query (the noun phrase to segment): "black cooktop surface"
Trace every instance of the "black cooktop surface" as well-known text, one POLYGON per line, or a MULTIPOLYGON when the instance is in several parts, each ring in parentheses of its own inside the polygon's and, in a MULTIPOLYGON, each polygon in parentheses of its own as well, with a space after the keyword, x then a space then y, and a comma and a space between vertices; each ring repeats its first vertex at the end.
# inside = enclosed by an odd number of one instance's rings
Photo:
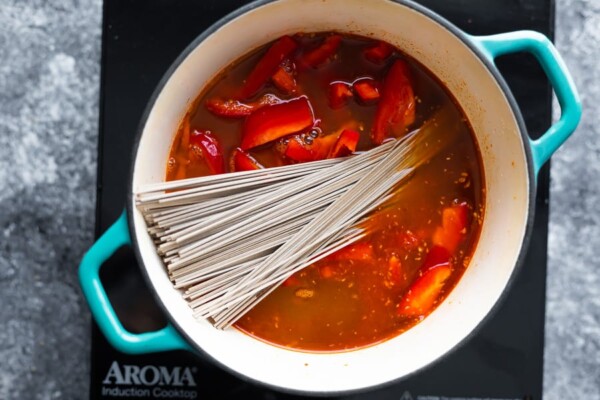
MULTIPOLYGON (((177 56, 194 38, 215 21, 247 2, 239 0, 104 0, 100 130, 98 166, 96 235, 100 234, 115 221, 124 208, 132 145, 139 120, 146 104, 160 78, 177 56)), ((541 399, 542 385, 549 174, 546 166, 540 173, 533 235, 523 267, 505 299, 494 315, 485 322, 482 328, 461 347, 440 361, 405 380, 382 388, 345 397, 355 399, 439 400, 446 399, 541 399)), ((181 351, 139 356, 126 355, 112 349, 94 325, 92 333, 91 399, 178 398, 221 399, 282 399, 305 398, 274 391, 240 379, 189 353, 181 351), (115 362, 122 371, 128 366, 143 368, 147 366, 189 369, 197 386, 174 387, 170 385, 115 384, 115 379, 105 379, 115 362)), ((421 4, 434 10, 470 34, 489 34, 521 29, 533 29, 552 37, 554 30, 554 1, 548 0, 419 0, 421 4)), ((101 270, 101 278, 124 326, 133 332, 143 332, 163 327, 167 320, 146 287, 131 250, 122 248, 101 270)), ((521 108, 530 134, 535 138, 549 126, 551 118, 551 91, 541 69, 531 56, 515 55, 501 58, 498 63, 521 108)))

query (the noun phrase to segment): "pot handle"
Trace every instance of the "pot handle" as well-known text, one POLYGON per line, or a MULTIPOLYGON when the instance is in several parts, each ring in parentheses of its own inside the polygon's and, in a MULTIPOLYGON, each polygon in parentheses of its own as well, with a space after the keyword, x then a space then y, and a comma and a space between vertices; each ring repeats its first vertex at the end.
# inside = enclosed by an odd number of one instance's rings
POLYGON ((101 331, 112 346, 122 352, 130 354, 141 354, 181 349, 190 350, 190 346, 180 335, 171 324, 157 331, 137 334, 127 331, 120 322, 109 300, 99 277, 99 271, 104 262, 120 248, 125 245, 132 245, 128 227, 126 212, 124 211, 118 219, 92 246, 83 257, 79 267, 79 278, 83 293, 87 301, 93 316, 101 331))
POLYGON ((470 36, 473 42, 486 56, 492 63, 496 57, 506 54, 520 52, 528 52, 534 55, 544 70, 555 92, 561 108, 561 118, 554 124, 538 139, 530 139, 533 159, 533 166, 536 173, 559 147, 566 141, 576 128, 581 118, 581 103, 574 83, 562 58, 552 43, 546 36, 534 31, 517 31, 513 32, 486 36, 470 36))

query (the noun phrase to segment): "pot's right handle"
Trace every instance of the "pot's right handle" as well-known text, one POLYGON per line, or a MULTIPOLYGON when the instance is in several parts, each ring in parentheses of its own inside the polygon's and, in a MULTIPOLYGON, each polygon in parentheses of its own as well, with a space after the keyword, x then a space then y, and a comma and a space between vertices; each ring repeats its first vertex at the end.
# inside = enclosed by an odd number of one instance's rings
POLYGON ((533 166, 536 173, 559 147, 563 144, 576 128, 581 118, 581 103, 573 81, 562 58, 552 43, 546 36, 534 31, 516 31, 508 33, 486 36, 470 36, 473 42, 487 57, 492 63, 496 57, 507 54, 521 52, 528 52, 534 55, 544 70, 555 92, 562 111, 560 119, 554 124, 538 139, 530 139, 533 158, 533 166))
POLYGON ((112 346, 122 352, 130 354, 141 354, 173 350, 191 350, 190 346, 180 335, 171 324, 157 331, 142 333, 132 333, 126 330, 119 320, 110 302, 99 277, 99 271, 104 262, 120 248, 131 243, 125 210, 119 218, 93 245, 84 256, 79 267, 79 278, 83 293, 89 305, 92 314, 101 331, 112 346))

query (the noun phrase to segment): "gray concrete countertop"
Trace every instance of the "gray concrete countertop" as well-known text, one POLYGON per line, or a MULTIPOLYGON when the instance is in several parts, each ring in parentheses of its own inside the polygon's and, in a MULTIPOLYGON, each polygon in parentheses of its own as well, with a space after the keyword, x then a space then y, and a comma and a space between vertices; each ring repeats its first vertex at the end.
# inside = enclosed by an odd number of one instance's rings
MULTIPOLYGON (((79 399, 87 397, 89 380, 90 317, 79 290, 75 270, 82 254, 92 244, 94 223, 101 17, 101 0, 0 0, 0 399, 79 399)), ((584 104, 584 117, 578 131, 553 157, 552 171, 544 383, 544 399, 600 399, 600 207, 600 7, 599 0, 557 0, 557 45, 573 74, 584 104)))

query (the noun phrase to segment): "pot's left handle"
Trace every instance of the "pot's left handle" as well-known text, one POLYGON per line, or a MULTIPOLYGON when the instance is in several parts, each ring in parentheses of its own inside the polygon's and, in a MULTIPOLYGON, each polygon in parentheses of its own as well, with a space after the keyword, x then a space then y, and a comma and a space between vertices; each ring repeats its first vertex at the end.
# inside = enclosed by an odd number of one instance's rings
POLYGON ((79 276, 80 284, 93 316, 100 329, 111 345, 119 351, 130 354, 141 354, 183 349, 190 350, 190 346, 170 324, 158 331, 136 334, 127 331, 120 322, 110 302, 99 277, 99 271, 104 262, 120 248, 131 243, 125 210, 119 218, 93 245, 84 256, 79 267, 79 276))

